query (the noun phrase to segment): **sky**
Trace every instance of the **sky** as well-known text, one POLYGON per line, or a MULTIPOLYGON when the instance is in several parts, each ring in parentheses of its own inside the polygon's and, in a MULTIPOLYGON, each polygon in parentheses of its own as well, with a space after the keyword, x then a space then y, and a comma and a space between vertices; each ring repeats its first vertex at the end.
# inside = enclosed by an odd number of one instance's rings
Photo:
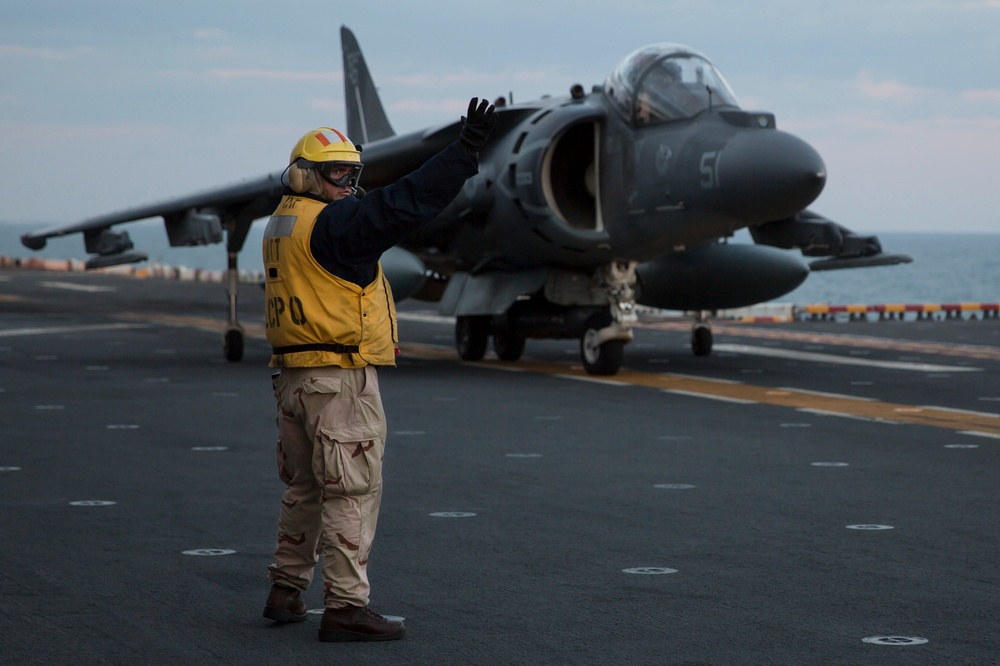
POLYGON ((822 154, 829 175, 825 191, 810 208, 856 231, 1000 232, 1000 0, 576 0, 511 0, 487 2, 372 0, 350 2, 223 0, 143 2, 132 0, 0 0, 0 222, 35 223, 41 228, 240 182, 282 169, 297 138, 318 125, 345 128, 339 27, 346 24, 356 34, 396 132, 403 133, 457 119, 471 97, 512 96, 515 102, 566 94, 573 84, 598 85, 628 53, 649 43, 677 42, 701 51, 722 70, 744 109, 774 112, 779 128, 801 136, 822 154))

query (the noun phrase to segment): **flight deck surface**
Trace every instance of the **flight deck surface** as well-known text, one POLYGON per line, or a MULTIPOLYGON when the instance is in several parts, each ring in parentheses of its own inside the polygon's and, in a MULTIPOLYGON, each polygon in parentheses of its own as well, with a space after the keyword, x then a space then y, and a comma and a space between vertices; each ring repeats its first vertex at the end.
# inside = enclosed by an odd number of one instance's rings
MULTIPOLYGON (((277 627, 262 617, 282 485, 276 476, 274 413, 260 288, 243 285, 239 305, 248 341, 242 363, 225 362, 220 336, 227 303, 222 285, 82 274, 0 270, 0 497, 3 519, 0 653, 5 663, 128 664, 232 663, 273 664, 331 659, 383 664, 983 664, 998 663, 1000 524, 1000 321, 715 323, 715 352, 695 358, 688 347, 690 324, 677 318, 644 317, 618 376, 592 377, 582 372, 576 340, 530 341, 522 362, 461 363, 453 347, 454 328, 427 303, 401 302, 399 367, 379 371, 389 425, 382 510, 370 566, 374 610, 406 619, 407 638, 387 644, 323 644, 316 641, 319 614, 300 624, 277 627)), ((304 596, 310 608, 321 611, 322 591, 317 583, 304 596)))

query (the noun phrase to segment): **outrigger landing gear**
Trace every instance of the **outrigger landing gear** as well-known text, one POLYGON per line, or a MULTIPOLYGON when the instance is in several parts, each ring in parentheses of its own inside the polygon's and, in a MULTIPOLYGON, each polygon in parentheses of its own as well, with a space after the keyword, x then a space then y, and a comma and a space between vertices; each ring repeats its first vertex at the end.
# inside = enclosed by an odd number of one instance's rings
POLYGON ((713 343, 713 333, 708 318, 711 313, 707 311, 699 311, 696 315, 696 320, 692 330, 691 343, 691 347, 695 356, 707 356, 711 354, 713 343))
POLYGON ((231 362, 237 362, 242 359, 244 351, 244 334, 242 329, 238 328, 230 328, 225 331, 223 342, 226 359, 231 362))
POLYGON ((238 322, 237 311, 237 301, 239 278, 237 252, 229 251, 228 256, 227 287, 227 293, 229 300, 229 317, 226 330, 223 337, 223 344, 226 359, 231 362, 237 362, 242 359, 244 352, 244 331, 238 322))

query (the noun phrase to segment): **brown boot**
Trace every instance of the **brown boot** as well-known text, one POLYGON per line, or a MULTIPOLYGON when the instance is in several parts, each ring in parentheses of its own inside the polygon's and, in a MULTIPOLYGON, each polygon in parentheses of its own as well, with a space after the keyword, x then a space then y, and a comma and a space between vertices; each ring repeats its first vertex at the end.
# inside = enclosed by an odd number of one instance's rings
POLYGON ((366 641, 386 641, 404 638, 405 630, 404 622, 390 620, 374 612, 368 607, 349 606, 337 609, 327 608, 323 615, 319 632, 319 640, 325 642, 366 641))
POLYGON ((300 622, 307 619, 307 611, 305 603, 300 598, 300 590, 275 584, 271 588, 263 613, 263 617, 279 622, 300 622))

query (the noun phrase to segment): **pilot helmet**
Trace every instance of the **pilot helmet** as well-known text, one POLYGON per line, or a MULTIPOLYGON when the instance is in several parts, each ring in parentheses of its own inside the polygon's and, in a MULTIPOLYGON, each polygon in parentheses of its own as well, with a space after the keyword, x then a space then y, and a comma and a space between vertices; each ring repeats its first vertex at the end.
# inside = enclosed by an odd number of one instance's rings
POLYGON ((310 190, 310 178, 307 170, 311 170, 319 174, 322 178, 339 187, 357 186, 363 166, 360 157, 360 148, 351 142, 344 134, 333 128, 321 127, 304 134, 295 145, 290 156, 287 177, 289 187, 296 193, 303 193, 310 190), (332 168, 344 165, 351 168, 347 174, 339 178, 334 178, 331 174, 332 168))
POLYGON ((660 79, 670 83, 680 82, 682 79, 682 71, 680 65, 672 59, 666 59, 661 62, 659 67, 660 71, 660 79))

